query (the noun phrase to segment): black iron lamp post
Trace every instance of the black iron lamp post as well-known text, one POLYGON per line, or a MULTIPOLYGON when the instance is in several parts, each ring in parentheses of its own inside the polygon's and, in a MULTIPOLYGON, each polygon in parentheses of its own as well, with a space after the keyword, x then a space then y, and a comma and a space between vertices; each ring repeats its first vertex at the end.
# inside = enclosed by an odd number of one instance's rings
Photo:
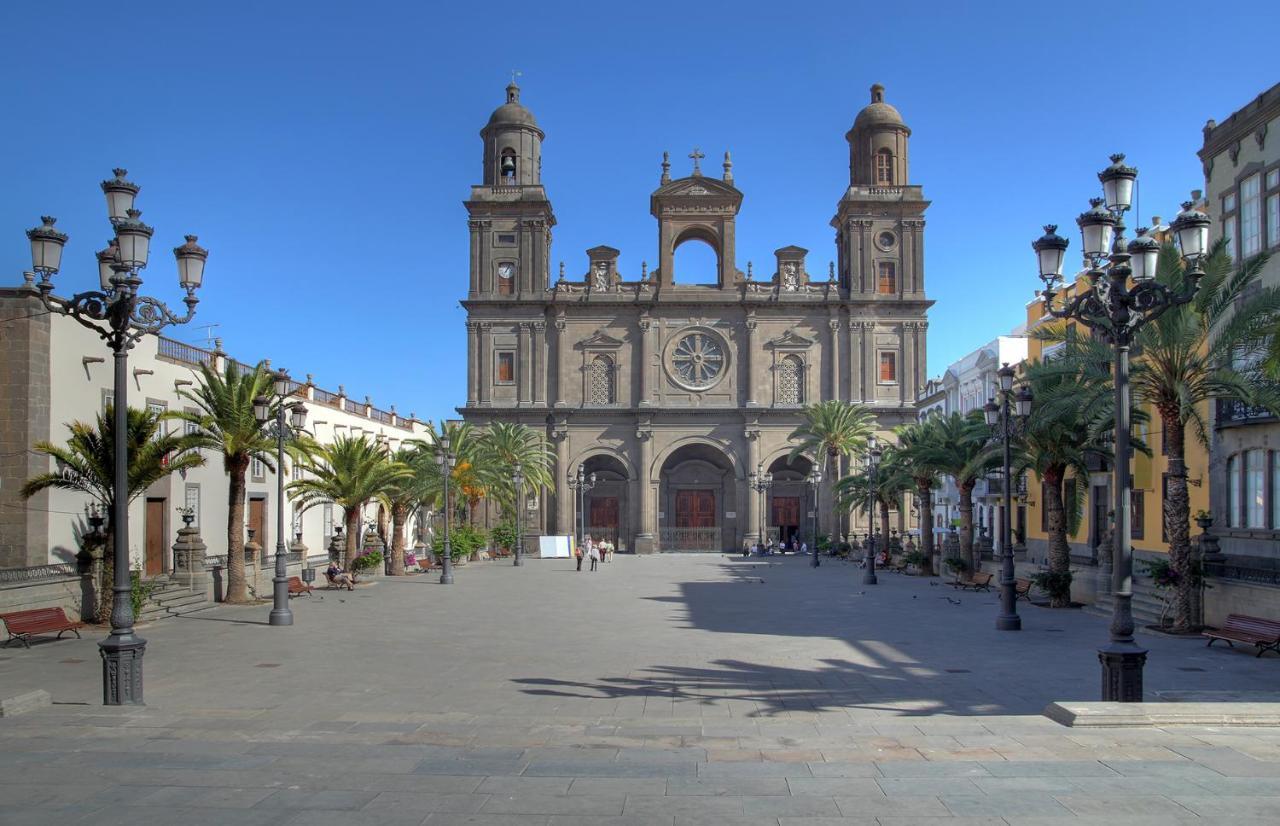
POLYGON ((998 400, 992 398, 984 407, 986 423, 992 428, 992 436, 1002 442, 1003 498, 1003 511, 1001 521, 1001 548, 1002 566, 1000 582, 1001 608, 996 624, 997 630, 1021 630, 1021 621, 1016 608, 1015 571, 1011 523, 1013 488, 1011 476, 1011 444, 1023 431, 1032 406, 1033 397, 1030 388, 1024 385, 1014 392, 1013 388, 1015 369, 1006 363, 998 371, 999 385, 998 400))
POLYGON ((443 548, 441 564, 442 572, 439 580, 440 584, 454 584, 450 535, 450 522, 452 514, 449 497, 449 480, 456 458, 454 454, 450 452, 450 438, 446 435, 442 435, 438 441, 437 462, 441 469, 443 485, 443 503, 441 512, 443 516, 443 548))
POLYGON ((285 541, 284 518, 285 490, 284 453, 286 437, 292 437, 305 426, 307 412, 304 404, 300 400, 290 404, 285 403, 291 391, 292 382, 286 370, 280 369, 272 374, 272 394, 257 396, 253 401, 255 418, 263 425, 269 424, 274 416, 274 428, 277 445, 277 537, 273 583, 273 606, 269 615, 269 626, 289 626, 293 624, 293 616, 289 603, 287 565, 288 548, 285 541))
POLYGON ((817 515, 819 486, 822 480, 822 473, 817 467, 815 462, 807 479, 808 484, 812 492, 812 500, 811 509, 809 513, 811 520, 813 545, 812 550, 812 567, 816 568, 820 566, 820 562, 817 544, 817 515))
POLYGON ((584 466, 580 463, 576 470, 576 475, 571 473, 568 478, 568 486, 576 493, 578 517, 577 522, 579 530, 578 535, 578 544, 581 545, 585 538, 586 520, 586 515, 584 511, 585 503, 585 493, 593 489, 597 483, 597 474, 593 472, 589 475, 585 473, 584 466))
POLYGON ((147 266, 153 228, 140 221, 141 212, 132 207, 140 186, 125 180, 126 169, 115 169, 115 178, 101 183, 115 235, 104 250, 97 254, 100 289, 78 293, 67 299, 54 296, 52 278, 59 271, 61 255, 68 236, 54 229, 56 218, 42 216, 42 226, 27 231, 42 302, 50 312, 67 315, 102 337, 114 355, 114 424, 113 511, 111 518, 116 558, 110 635, 99 644, 103 665, 103 700, 105 705, 143 705, 143 658, 146 642, 134 633, 129 559, 127 427, 128 351, 145 335, 158 333, 167 326, 188 323, 194 315, 208 252, 196 244, 196 235, 185 236, 186 243, 174 249, 180 286, 185 290, 186 315, 178 317, 160 300, 139 294, 141 270, 147 266))
POLYGON ((516 512, 515 526, 516 530, 514 566, 518 567, 524 564, 522 555, 523 545, 524 499, 524 476, 521 464, 517 461, 513 467, 513 482, 515 486, 517 500, 515 514, 516 512))
POLYGON ((762 463, 758 463, 756 470, 750 472, 748 481, 751 488, 757 495, 758 503, 758 513, 757 528, 760 547, 764 549, 766 542, 767 510, 768 500, 767 493, 771 488, 773 481, 773 476, 771 472, 764 472, 762 463))
POLYGON ((869 482, 868 501, 868 513, 869 521, 865 563, 864 585, 874 585, 878 584, 875 567, 875 558, 876 546, 874 529, 876 496, 875 490, 878 479, 878 468, 882 453, 873 434, 868 441, 868 452, 866 458, 869 482))
MULTIPOLYGON (((1132 549, 1130 541, 1131 513, 1129 348, 1137 331, 1170 308, 1192 301, 1204 272, 1199 268, 1208 250, 1209 217, 1187 202, 1171 226, 1187 270, 1180 284, 1170 286, 1156 282, 1160 244, 1141 228, 1133 241, 1125 244, 1123 216, 1129 210, 1137 169, 1123 165, 1124 155, 1111 155, 1112 165, 1099 174, 1105 197, 1092 199, 1090 210, 1079 216, 1088 285, 1064 285, 1062 271, 1068 240, 1057 235, 1055 225, 1047 225, 1045 235, 1033 242, 1044 287, 1040 294, 1046 312, 1056 318, 1078 321, 1112 344, 1114 352, 1115 440, 1114 472, 1115 550, 1112 584, 1114 599, 1109 643, 1098 652, 1102 670, 1102 700, 1140 703, 1143 698, 1143 670, 1147 652, 1135 642, 1132 609, 1132 549)), ((1185 473, 1185 468, 1171 467, 1171 473, 1185 473)))

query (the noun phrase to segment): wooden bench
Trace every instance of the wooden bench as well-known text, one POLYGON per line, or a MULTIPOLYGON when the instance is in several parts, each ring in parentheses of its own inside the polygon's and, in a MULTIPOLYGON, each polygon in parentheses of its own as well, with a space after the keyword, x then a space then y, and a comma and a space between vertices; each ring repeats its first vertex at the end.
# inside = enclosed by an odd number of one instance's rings
POLYGON ((900 560, 896 562, 890 560, 887 564, 883 565, 881 569, 888 571, 898 573, 904 573, 908 570, 909 564, 904 560, 900 560))
POLYGON ((56 632, 59 639, 64 632, 71 631, 80 639, 79 629, 86 623, 69 621, 62 607, 52 607, 12 612, 0 615, 9 636, 5 644, 7 648, 15 639, 21 641, 28 649, 31 635, 56 632))
POLYGON ((978 572, 968 578, 959 578, 950 584, 954 587, 962 590, 985 591, 990 591, 993 574, 982 572, 978 572))
POLYGON ((358 578, 354 573, 349 574, 350 580, 350 584, 339 582, 335 577, 331 576, 327 568, 324 572, 328 589, 341 589, 345 587, 349 590, 353 590, 353 586, 358 578))
POLYGON ((297 576, 293 576, 288 579, 288 594, 290 597, 297 596, 310 596, 314 590, 313 586, 306 584, 297 576))
POLYGON ((1024 579, 1016 579, 1014 588, 1015 598, 1015 602, 1020 599, 1024 599, 1030 602, 1030 595, 1034 585, 1030 580, 1024 579))
POLYGON ((1220 629, 1203 631, 1202 635, 1208 639, 1207 647, 1220 639, 1228 642, 1229 646, 1234 647, 1234 641, 1255 645, 1258 649, 1256 656, 1260 658, 1264 651, 1271 650, 1280 653, 1280 622, 1247 615, 1230 614, 1220 629))

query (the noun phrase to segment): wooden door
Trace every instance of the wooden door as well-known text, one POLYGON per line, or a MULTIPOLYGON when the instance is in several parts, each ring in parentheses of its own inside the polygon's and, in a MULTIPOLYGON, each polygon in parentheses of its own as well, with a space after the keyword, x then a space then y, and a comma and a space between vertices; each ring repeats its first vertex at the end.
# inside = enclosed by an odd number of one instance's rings
POLYGON ((775 526, 782 526, 799 527, 801 523, 800 517, 801 509, 801 498, 794 496, 776 496, 772 498, 771 524, 775 526))
POLYGON ((255 531, 254 540, 266 550, 266 500, 262 498, 250 498, 249 503, 249 527, 255 531))
POLYGON ((589 504, 589 528, 609 528, 616 529, 619 524, 619 512, 618 497, 593 497, 589 504))
POLYGON ((711 528, 716 527, 716 513, 715 492, 711 490, 682 490, 676 492, 676 513, 675 528, 711 528))
POLYGON ((165 543, 165 535, 164 520, 166 512, 166 499, 147 498, 145 510, 145 552, 144 575, 149 576, 156 576, 164 573, 165 543))

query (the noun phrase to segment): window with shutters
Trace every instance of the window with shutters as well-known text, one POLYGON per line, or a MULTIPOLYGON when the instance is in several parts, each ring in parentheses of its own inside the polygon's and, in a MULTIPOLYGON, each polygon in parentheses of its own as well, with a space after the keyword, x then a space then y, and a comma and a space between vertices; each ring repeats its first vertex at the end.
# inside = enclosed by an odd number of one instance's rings
POLYGON ((495 353, 495 384, 513 384, 515 381, 515 355, 514 351, 499 351, 495 353))
POLYGON ((881 294, 892 295, 897 293, 896 269, 894 262, 880 262, 878 266, 877 293, 881 294))
POLYGON ((882 351, 879 355, 879 383, 884 384, 892 384, 897 382, 897 366, 896 353, 891 351, 882 351))
POLYGON ((1242 181, 1240 187, 1240 216, 1241 252, 1244 257, 1250 257, 1260 252, 1262 248, 1262 223, 1261 174, 1255 174, 1242 181))
POLYGON ((893 178, 893 157, 891 152, 888 148, 877 151, 875 158, 875 179, 877 184, 882 185, 891 185, 894 183, 893 178))
POLYGON ((1131 522, 1130 531, 1132 540, 1143 540, 1145 535, 1145 490, 1131 490, 1130 496, 1131 512, 1131 522))
POLYGON ((615 403, 615 372, 613 360, 608 355, 597 355, 590 364, 589 375, 588 402, 593 405, 609 405, 615 403))
POLYGON ((1264 482, 1265 474, 1266 450, 1254 449, 1245 452, 1244 481, 1244 528, 1266 528, 1266 516, 1264 482))
POLYGON ((786 405, 799 405, 804 403, 803 381, 804 367, 800 357, 795 355, 788 355, 781 362, 778 386, 779 390, 778 399, 779 404, 786 405))

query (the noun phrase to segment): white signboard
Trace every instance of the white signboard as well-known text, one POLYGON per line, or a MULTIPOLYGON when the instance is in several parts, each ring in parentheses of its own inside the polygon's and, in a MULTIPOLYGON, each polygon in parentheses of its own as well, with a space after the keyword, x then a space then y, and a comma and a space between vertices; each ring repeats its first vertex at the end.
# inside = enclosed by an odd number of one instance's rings
POLYGON ((571 554, 571 538, 567 536, 539 536, 540 558, 569 558, 571 554))

